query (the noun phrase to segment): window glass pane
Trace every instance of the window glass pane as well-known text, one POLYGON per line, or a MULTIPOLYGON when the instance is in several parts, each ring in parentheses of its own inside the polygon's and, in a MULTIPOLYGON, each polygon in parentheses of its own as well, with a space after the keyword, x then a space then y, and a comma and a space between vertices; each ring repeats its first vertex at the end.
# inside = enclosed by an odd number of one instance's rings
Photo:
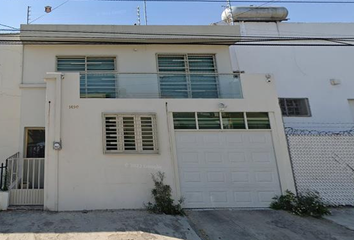
POLYGON ((158 63, 159 71, 162 72, 184 72, 186 71, 185 60, 185 56, 183 55, 171 56, 167 56, 162 55, 158 56, 158 63))
POLYGON ((226 129, 245 129, 244 113, 232 112, 223 112, 222 115, 223 128, 226 129))
POLYGON ((309 106, 308 99, 304 98, 305 99, 298 99, 284 98, 280 98, 279 101, 281 110, 283 115, 286 116, 304 116, 302 117, 310 116, 309 106))
POLYGON ((270 124, 269 120, 268 113, 249 113, 245 114, 247 115, 248 128, 251 129, 270 129, 270 124))
POLYGON ((201 56, 193 55, 189 55, 188 58, 189 71, 192 72, 214 72, 216 71, 214 63, 214 56, 212 55, 207 56, 199 55, 201 56))
POLYGON ((43 129, 28 129, 27 131, 26 142, 27 146, 26 147, 26 157, 29 158, 44 158, 45 150, 45 130, 43 129))
POLYGON ((114 58, 87 58, 87 70, 90 71, 114 71, 115 69, 115 65, 114 58))
POLYGON ((192 113, 173 113, 174 124, 174 128, 177 129, 196 129, 196 123, 195 114, 194 112, 192 113))
POLYGON ((218 112, 206 112, 204 113, 197 113, 198 119, 198 123, 199 129, 219 129, 221 128, 219 114, 218 112))
POLYGON ((192 98, 218 98, 217 84, 216 80, 216 76, 212 75, 202 74, 191 74, 190 77, 192 94, 192 98))
POLYGON ((116 75, 112 73, 90 73, 88 74, 83 74, 83 81, 86 81, 87 87, 86 89, 84 88, 81 93, 82 95, 85 94, 87 98, 115 98, 116 96, 116 75))
POLYGON ((79 58, 57 58, 57 71, 61 71, 66 72, 70 71, 77 72, 85 71, 85 58, 83 57, 79 58))
POLYGON ((177 74, 173 75, 167 75, 163 74, 162 76, 161 73, 159 77, 160 79, 160 85, 161 97, 164 98, 188 98, 188 94, 187 81, 186 75, 181 75, 177 74))

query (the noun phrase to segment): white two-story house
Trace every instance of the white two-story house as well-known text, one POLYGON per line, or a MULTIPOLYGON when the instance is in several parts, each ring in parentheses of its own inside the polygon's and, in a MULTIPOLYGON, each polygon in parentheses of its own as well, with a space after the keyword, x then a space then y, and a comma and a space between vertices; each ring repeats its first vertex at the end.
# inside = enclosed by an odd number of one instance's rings
MULTIPOLYGON (((69 210, 143 208, 143 204, 151 200, 150 192, 153 186, 151 174, 160 171, 166 173, 166 183, 171 186, 176 199, 185 197, 184 208, 234 207, 267 207, 274 196, 288 189, 294 190, 294 184, 279 105, 273 76, 268 74, 234 74, 230 58, 229 46, 240 38, 239 26, 99 26, 77 25, 23 25, 19 36, 22 47, 22 59, 20 88, 19 121, 14 123, 18 136, 17 143, 20 156, 9 161, 10 187, 10 205, 43 205, 45 209, 57 211, 69 210)), ((7 146, 6 139, 1 138, 0 147, 7 146)))

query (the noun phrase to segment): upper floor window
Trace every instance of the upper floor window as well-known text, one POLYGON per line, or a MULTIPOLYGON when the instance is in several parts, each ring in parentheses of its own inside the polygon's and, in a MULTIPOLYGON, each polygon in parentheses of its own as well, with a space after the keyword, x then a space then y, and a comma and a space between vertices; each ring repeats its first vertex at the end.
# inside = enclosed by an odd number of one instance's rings
POLYGON ((280 106, 283 116, 292 117, 309 117, 311 116, 309 102, 307 98, 280 98, 279 101, 280 106))
POLYGON ((158 55, 158 61, 159 81, 160 93, 162 98, 218 98, 219 94, 216 64, 215 61, 215 55, 202 55, 179 54, 175 55, 158 55))
POLYGON ((80 72, 80 96, 83 98, 116 98, 116 65, 114 57, 57 57, 57 71, 64 72, 80 72))

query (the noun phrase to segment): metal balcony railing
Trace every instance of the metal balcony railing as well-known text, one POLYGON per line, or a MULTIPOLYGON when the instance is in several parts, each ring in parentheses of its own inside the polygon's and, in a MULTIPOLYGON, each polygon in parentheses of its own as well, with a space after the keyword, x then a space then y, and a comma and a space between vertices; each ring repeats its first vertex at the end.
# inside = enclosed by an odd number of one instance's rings
POLYGON ((127 73, 105 72, 82 72, 80 75, 80 94, 81 98, 201 98, 242 98, 242 90, 239 75, 235 74, 205 73, 184 73, 174 72, 152 73, 127 73))

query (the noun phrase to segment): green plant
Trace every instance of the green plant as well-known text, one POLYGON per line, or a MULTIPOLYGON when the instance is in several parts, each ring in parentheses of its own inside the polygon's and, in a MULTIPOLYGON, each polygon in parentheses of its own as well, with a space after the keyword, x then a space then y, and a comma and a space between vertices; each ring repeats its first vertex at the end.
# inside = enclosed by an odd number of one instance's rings
POLYGON ((270 204, 270 208, 277 210, 285 210, 293 213, 300 216, 310 216, 318 218, 328 214, 329 216, 330 212, 328 206, 324 203, 320 196, 318 192, 312 192, 310 191, 305 193, 301 193, 296 196, 295 194, 288 190, 287 190, 284 195, 277 196, 273 198, 273 202, 270 204))
POLYGON ((165 174, 159 171, 155 174, 152 174, 152 180, 153 178, 155 188, 151 190, 152 196, 154 199, 155 203, 148 202, 145 206, 149 211, 154 213, 163 214, 161 213, 172 215, 184 215, 184 212, 182 208, 183 198, 182 198, 175 204, 173 199, 172 198, 172 190, 170 186, 165 184, 164 185, 165 174))

